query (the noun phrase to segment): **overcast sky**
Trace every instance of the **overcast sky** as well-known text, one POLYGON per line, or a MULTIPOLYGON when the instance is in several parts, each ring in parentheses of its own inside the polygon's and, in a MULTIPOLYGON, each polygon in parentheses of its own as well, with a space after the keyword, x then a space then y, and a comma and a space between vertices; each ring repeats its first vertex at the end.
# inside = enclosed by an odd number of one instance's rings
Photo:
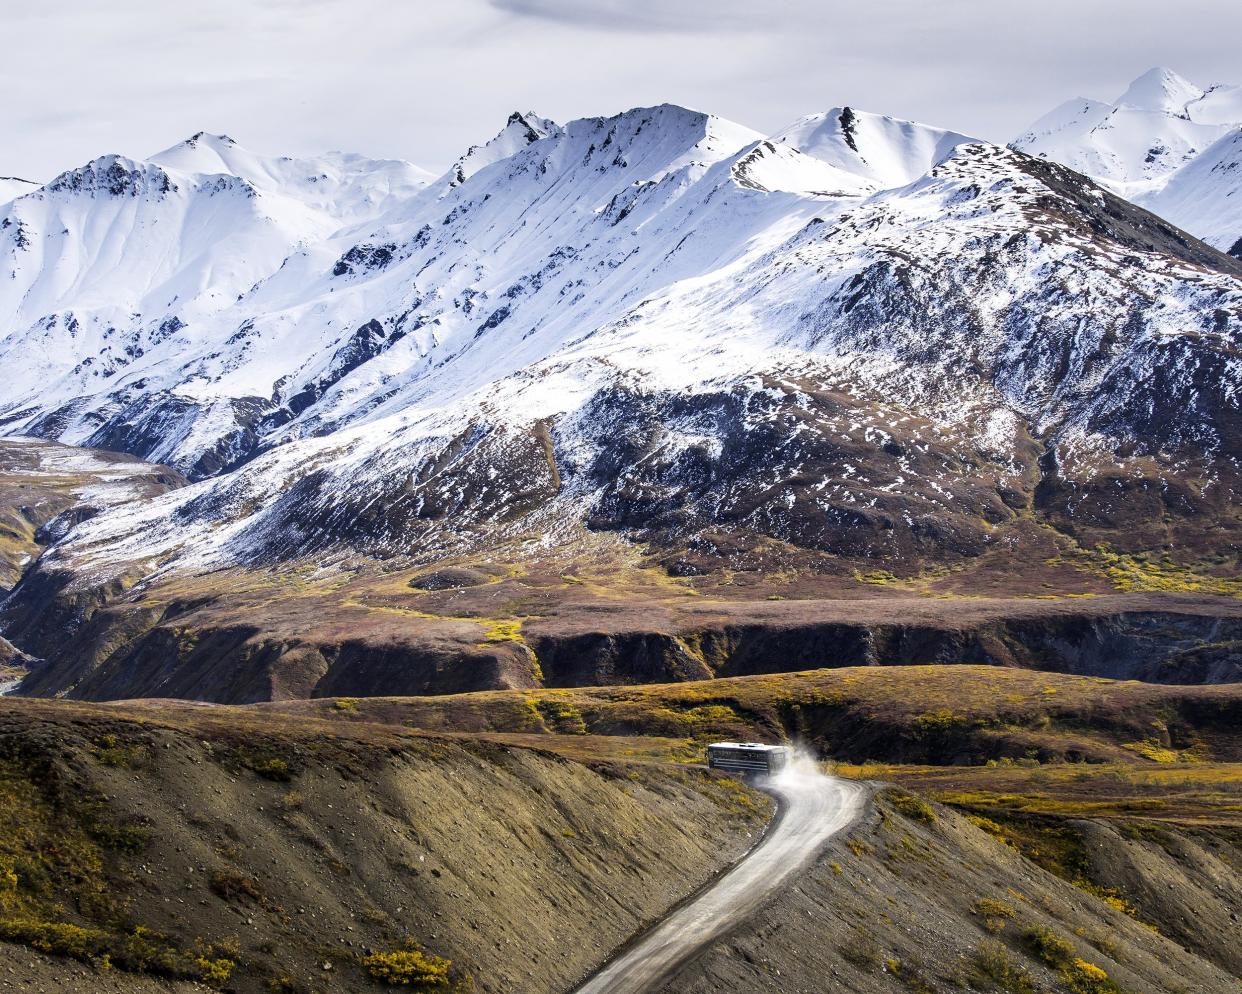
POLYGON ((696 107, 770 133, 802 115, 841 104, 932 123, 989 139, 1007 140, 1050 107, 1075 94, 1113 100, 1132 77, 1160 63, 1197 82, 1242 81, 1242 4, 1235 0, 602 0, 109 0, 59 0, 54 4, 0 0, 5 42, 0 60, 0 171, 41 181, 106 151, 146 156, 199 130, 227 133, 257 152, 301 154, 337 148, 411 160, 438 172, 466 147, 494 135, 512 109, 529 109, 560 121, 668 101, 696 107))

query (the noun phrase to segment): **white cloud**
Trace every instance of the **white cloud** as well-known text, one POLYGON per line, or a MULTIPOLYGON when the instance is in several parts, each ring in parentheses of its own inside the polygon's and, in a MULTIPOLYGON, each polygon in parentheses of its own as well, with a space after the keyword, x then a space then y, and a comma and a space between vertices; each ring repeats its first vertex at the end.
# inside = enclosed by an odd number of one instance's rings
POLYGON ((753 5, 722 0, 681 0, 671 3, 666 0, 579 0, 573 3, 562 0, 488 0, 496 9, 519 15, 610 31, 670 31, 696 34, 730 30, 756 29, 753 5))
POLYGON ((513 109, 532 109, 561 120, 667 101, 688 104, 770 132, 803 114, 843 103, 930 122, 995 139, 1007 139, 1052 105, 1076 94, 1114 98, 1131 78, 1154 64, 1167 64, 1200 83, 1239 77, 1235 40, 1242 35, 1242 5, 1213 0, 1043 0, 1039 3, 1010 0, 765 0, 426 0, 402 5, 383 0, 216 0, 204 6, 150 0, 63 0, 4 12, 6 44, 0 63, 0 173, 43 179, 105 151, 145 156, 200 129, 226 132, 258 150, 294 154, 341 147, 445 168, 467 145, 490 136, 513 109))

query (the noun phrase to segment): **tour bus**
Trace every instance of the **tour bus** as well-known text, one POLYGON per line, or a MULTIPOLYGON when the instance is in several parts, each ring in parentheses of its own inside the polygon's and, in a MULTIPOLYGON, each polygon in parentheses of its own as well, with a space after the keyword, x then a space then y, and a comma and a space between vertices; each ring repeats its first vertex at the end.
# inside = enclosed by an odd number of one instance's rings
POLYGON ((709 768, 745 775, 773 775, 788 765, 790 754, 788 747, 751 742, 721 742, 708 745, 707 758, 709 768))

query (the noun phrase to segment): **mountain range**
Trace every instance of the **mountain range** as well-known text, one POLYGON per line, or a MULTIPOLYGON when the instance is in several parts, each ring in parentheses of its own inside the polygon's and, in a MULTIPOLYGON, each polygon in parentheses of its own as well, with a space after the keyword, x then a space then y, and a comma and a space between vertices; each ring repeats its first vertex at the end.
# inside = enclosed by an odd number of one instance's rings
POLYGON ((1067 165, 1233 255, 1242 257, 1242 86, 1218 84, 1203 89, 1166 68, 1154 68, 1136 79, 1114 104, 1079 97, 1064 103, 1039 120, 1012 143, 1014 148, 1067 165))
MULTIPOLYGON (((199 134, 143 162, 109 154, 38 186, 5 180, 0 207, 0 363, 13 372, 0 387, 0 427, 5 433, 122 452, 171 467, 191 482, 151 497, 97 509, 46 544, 4 605, 7 638, 48 665, 31 676, 38 693, 187 692, 167 632, 192 628, 256 577, 300 575, 333 604, 407 613, 412 628, 545 617, 552 607, 511 596, 500 604, 367 601, 355 584, 391 574, 433 590, 514 584, 520 572, 563 578, 598 543, 658 576, 730 586, 739 570, 777 584, 762 597, 808 596, 826 576, 839 586, 942 580, 955 590, 1031 594, 1128 575, 1174 577, 1188 590, 1213 590, 1235 574, 1238 540, 1242 315, 1242 90, 1198 87, 1153 69, 1112 105, 1075 100, 1042 119, 1009 147, 842 106, 769 135, 671 104, 561 124, 521 111, 437 178, 409 164, 335 153, 311 159, 264 158, 221 136, 199 134), (443 562, 456 563, 474 578, 425 579, 443 562)), ((521 636, 481 639, 455 633, 456 656, 511 654, 492 682, 539 681, 521 636)), ((273 677, 259 687, 235 677, 222 698, 280 696, 273 677)), ((318 633, 309 687, 336 665, 318 633)), ((211 657, 237 667, 248 636, 211 657)), ((310 629, 296 625, 282 632, 281 659, 310 629)))

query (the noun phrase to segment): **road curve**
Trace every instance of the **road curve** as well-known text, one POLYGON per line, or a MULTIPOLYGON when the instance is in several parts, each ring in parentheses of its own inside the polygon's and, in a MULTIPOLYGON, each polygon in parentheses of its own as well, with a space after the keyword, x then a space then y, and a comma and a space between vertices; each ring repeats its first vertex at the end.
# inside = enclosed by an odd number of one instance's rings
POLYGON ((862 785, 827 776, 811 770, 792 768, 759 785, 778 798, 781 814, 761 843, 749 854, 708 889, 661 921, 580 986, 574 994, 648 994, 657 989, 681 966, 754 912, 812 861, 829 838, 852 824, 863 811, 867 791, 862 785))

